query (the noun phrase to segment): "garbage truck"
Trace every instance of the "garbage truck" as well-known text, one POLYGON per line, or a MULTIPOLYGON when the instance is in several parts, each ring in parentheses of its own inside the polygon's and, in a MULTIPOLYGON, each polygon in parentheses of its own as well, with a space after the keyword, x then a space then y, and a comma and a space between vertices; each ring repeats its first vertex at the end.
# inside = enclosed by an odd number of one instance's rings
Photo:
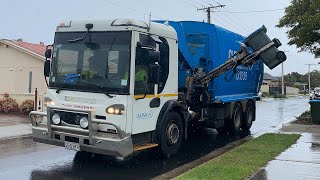
POLYGON ((121 157, 125 157, 137 151, 155 147, 159 148, 165 157, 170 157, 178 152, 183 141, 189 137, 188 132, 194 128, 202 127, 215 129, 219 132, 236 133, 249 130, 255 118, 256 112, 256 102, 259 98, 258 93, 263 80, 264 64, 272 69, 287 59, 285 54, 277 49, 281 44, 278 39, 271 40, 266 34, 267 30, 264 26, 253 33, 247 38, 213 24, 190 21, 157 21, 147 22, 131 19, 114 19, 112 20, 90 20, 66 21, 59 24, 56 30, 53 45, 48 46, 45 54, 44 75, 48 86, 44 101, 45 108, 43 112, 31 111, 30 116, 32 124, 32 135, 35 142, 61 146, 71 150, 121 157))

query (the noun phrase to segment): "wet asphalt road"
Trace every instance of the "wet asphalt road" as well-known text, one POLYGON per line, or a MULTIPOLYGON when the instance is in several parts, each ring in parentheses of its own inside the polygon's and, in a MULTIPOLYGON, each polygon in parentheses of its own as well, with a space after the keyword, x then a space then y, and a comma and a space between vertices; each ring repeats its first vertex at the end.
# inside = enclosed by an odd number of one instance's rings
POLYGON ((75 152, 63 149, 65 148, 41 144, 32 142, 32 139, 26 138, 15 140, 2 141, 0 145, 0 179, 30 179, 34 180, 45 179, 51 180, 52 179, 138 179, 149 179, 155 177, 201 157, 213 151, 218 148, 223 147, 227 144, 245 137, 249 135, 256 135, 267 132, 274 131, 280 128, 282 124, 293 120, 295 116, 297 116, 309 108, 307 97, 298 97, 282 100, 264 100, 257 103, 257 118, 253 125, 250 132, 235 136, 227 136, 219 135, 213 130, 208 130, 198 135, 193 136, 184 144, 182 149, 177 156, 165 160, 160 156, 156 150, 147 150, 134 155, 134 157, 124 161, 120 161, 106 156, 83 159, 75 152))

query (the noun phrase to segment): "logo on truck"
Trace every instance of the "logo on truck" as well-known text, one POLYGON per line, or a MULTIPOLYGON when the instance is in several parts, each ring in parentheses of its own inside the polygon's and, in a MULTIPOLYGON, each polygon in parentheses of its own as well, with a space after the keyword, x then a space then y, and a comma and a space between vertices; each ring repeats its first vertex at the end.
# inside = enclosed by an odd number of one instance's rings
MULTIPOLYGON (((252 70, 253 66, 252 64, 251 66, 247 67, 239 66, 237 67, 237 71, 238 71, 236 75, 236 80, 239 81, 246 81, 248 78, 248 72, 246 71, 251 70, 252 70)), ((230 49, 228 53, 228 57, 229 59, 235 55, 235 53, 236 53, 238 52, 230 49)))
POLYGON ((136 117, 139 119, 149 119, 153 117, 153 113, 151 110, 150 112, 146 112, 138 113, 136 117))

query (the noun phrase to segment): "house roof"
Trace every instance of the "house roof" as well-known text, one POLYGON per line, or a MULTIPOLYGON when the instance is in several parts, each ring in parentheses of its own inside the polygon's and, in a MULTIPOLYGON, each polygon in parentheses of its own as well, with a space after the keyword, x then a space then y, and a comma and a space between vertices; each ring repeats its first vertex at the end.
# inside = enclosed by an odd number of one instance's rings
POLYGON ((278 78, 271 75, 267 73, 264 73, 263 79, 266 80, 278 80, 278 78))
POLYGON ((45 59, 44 55, 46 50, 46 45, 45 45, 42 43, 37 44, 20 41, 12 40, 0 39, 0 43, 2 43, 17 49, 34 56, 40 59, 45 59))

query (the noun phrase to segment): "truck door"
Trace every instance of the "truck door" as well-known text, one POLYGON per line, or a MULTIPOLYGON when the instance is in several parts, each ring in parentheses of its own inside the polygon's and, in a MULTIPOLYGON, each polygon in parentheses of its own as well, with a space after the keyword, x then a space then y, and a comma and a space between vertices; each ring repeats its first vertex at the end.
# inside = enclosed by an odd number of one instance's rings
POLYGON ((164 38, 160 37, 156 37, 152 38, 146 34, 139 34, 139 41, 143 47, 151 47, 155 49, 160 51, 160 60, 159 65, 161 66, 160 77, 160 81, 159 85, 150 84, 148 81, 149 65, 155 62, 149 62, 145 55, 137 50, 136 55, 135 63, 134 90, 133 108, 132 127, 132 134, 136 134, 155 130, 157 119, 164 101, 160 100, 166 95, 162 93, 167 81, 169 70, 169 47, 167 42, 164 38))

